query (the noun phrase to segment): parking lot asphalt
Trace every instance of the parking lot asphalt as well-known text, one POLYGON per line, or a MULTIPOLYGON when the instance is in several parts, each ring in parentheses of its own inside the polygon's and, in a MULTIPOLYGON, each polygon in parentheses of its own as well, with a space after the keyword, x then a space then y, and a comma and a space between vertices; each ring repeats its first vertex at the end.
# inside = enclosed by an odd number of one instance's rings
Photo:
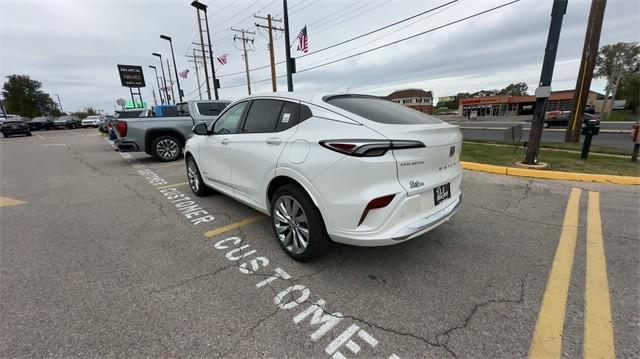
POLYGON ((621 358, 640 356, 640 226, 640 191, 638 187, 525 179, 465 171, 463 183, 464 202, 451 221, 416 239, 391 247, 363 248, 334 244, 322 259, 309 263, 294 262, 281 250, 272 233, 267 217, 221 194, 203 198, 193 196, 186 182, 184 162, 160 163, 143 154, 120 154, 94 129, 38 132, 34 136, 0 139, 0 357, 295 357, 459 358, 549 356, 579 357, 613 354, 621 358), (201 206, 201 211, 189 218, 184 207, 201 206))

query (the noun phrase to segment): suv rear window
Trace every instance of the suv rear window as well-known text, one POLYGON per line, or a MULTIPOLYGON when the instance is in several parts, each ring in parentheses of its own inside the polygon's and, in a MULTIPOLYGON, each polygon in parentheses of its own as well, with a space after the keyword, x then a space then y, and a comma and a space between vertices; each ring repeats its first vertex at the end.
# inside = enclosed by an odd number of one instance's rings
POLYGON ((372 121, 385 124, 434 124, 441 123, 442 121, 413 109, 393 102, 388 100, 372 96, 364 96, 343 95, 324 98, 325 102, 352 113, 372 121))

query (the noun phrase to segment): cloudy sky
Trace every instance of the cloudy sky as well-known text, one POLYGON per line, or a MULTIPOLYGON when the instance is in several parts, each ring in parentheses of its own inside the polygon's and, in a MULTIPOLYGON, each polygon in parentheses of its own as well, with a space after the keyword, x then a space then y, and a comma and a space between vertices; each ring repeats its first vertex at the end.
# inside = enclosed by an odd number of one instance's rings
MULTIPOLYGON (((185 55, 193 55, 192 42, 199 41, 195 9, 190 6, 190 0, 0 0, 0 75, 3 79, 10 74, 26 74, 42 82, 45 91, 60 95, 65 111, 74 111, 90 105, 111 112, 118 97, 130 98, 128 89, 120 86, 116 64, 140 65, 144 67, 147 87, 143 89, 143 98, 152 103, 151 88, 156 88, 153 70, 147 66, 160 64, 152 52, 161 52, 165 59, 170 59, 169 43, 158 36, 165 33, 173 38, 178 71, 190 69, 189 79, 180 81, 187 99, 199 98, 193 65, 185 55)), ((367 54, 293 75, 296 90, 315 91, 349 91, 384 95, 401 88, 416 87, 433 91, 436 97, 491 88, 501 88, 512 82, 527 82, 531 93, 538 82, 550 18, 552 0, 524 0, 498 10, 367 54)), ((303 25, 307 25, 310 52, 397 21, 445 3, 451 0, 288 0, 292 42, 303 25)), ((220 98, 237 99, 247 94, 245 73, 224 76, 245 70, 239 43, 234 43, 230 27, 247 29, 256 33, 249 57, 250 68, 269 64, 266 33, 255 28, 254 14, 282 17, 282 0, 204 0, 208 5, 214 56, 228 54, 228 63, 215 69, 221 81, 220 98)), ((441 9, 347 44, 298 59, 297 66, 299 71, 409 36, 505 3, 510 0, 460 0, 441 9)), ((552 87, 556 89, 574 88, 590 4, 590 0, 570 0, 564 21, 552 87)), ((640 2, 636 0, 608 0, 600 45, 618 42, 640 41, 640 2)), ((251 72, 253 93, 271 91, 270 77, 269 68, 251 72)), ((284 59, 284 43, 281 33, 276 33, 276 61, 284 59)), ((596 80, 591 88, 600 92, 604 85, 602 80, 596 80)), ((278 90, 286 90, 285 78, 278 79, 278 90)), ((285 74, 284 65, 278 65, 277 75, 285 74)), ((301 55, 293 44, 293 56, 301 55)))

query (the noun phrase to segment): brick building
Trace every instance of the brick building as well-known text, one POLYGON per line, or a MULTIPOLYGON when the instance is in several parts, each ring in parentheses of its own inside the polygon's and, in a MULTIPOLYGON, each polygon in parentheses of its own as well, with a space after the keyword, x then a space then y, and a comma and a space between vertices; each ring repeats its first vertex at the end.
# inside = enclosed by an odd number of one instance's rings
POLYGON ((425 91, 421 89, 407 89, 396 91, 388 95, 387 98, 392 101, 412 108, 421 112, 431 115, 433 112, 433 96, 431 91, 425 91))

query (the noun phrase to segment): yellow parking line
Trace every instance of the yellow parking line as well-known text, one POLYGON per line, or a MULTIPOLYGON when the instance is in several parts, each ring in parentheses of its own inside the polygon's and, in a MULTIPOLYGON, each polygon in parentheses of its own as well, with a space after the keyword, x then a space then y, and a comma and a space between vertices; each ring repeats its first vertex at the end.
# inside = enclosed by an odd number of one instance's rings
POLYGON ((217 236, 245 225, 247 225, 261 220, 267 218, 266 216, 262 215, 255 215, 257 216, 250 217, 240 221, 233 223, 205 232, 204 235, 207 237, 212 237, 217 236))
POLYGON ((608 283, 605 252, 603 241, 599 197, 599 193, 590 191, 588 199, 588 213, 586 255, 585 305, 583 356, 587 358, 615 358, 609 287, 608 283))
POLYGON ((13 206, 27 203, 27 202, 11 198, 5 197, 0 197, 0 207, 2 207, 13 206))
POLYGON ((572 188, 566 209, 563 225, 554 260, 550 272, 529 351, 529 358, 560 358, 561 356, 563 330, 567 297, 571 276, 578 231, 578 218, 581 189, 572 188))
POLYGON ((180 183, 169 185, 163 185, 165 186, 155 187, 158 189, 162 189, 174 187, 179 186, 190 184, 187 182, 182 182, 184 183, 180 183))

